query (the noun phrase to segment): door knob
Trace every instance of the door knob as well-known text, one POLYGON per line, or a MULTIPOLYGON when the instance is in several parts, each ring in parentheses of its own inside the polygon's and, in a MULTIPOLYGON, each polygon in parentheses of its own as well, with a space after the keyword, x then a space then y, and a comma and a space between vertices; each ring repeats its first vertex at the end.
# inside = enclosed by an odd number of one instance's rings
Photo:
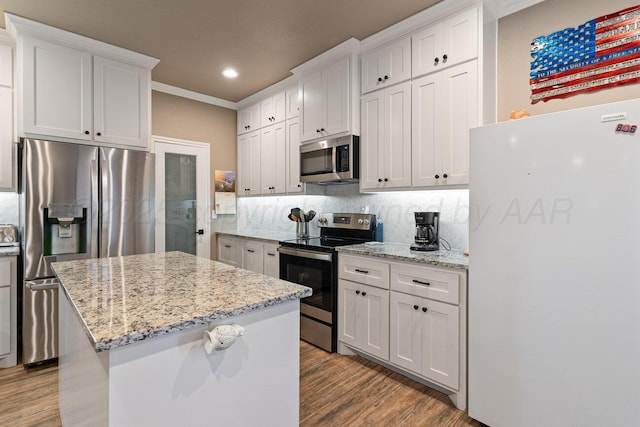
POLYGON ((195 234, 202 235, 204 234, 204 229, 198 229, 195 233, 195 234))

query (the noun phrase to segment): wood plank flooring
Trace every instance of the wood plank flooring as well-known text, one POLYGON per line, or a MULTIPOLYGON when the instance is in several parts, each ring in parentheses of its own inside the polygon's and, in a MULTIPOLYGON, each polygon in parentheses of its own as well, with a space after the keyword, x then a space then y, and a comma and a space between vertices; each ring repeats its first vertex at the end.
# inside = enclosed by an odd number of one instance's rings
MULTIPOLYGON (((454 407, 447 396, 364 359, 360 357, 345 356, 327 353, 301 340, 300 373, 300 426, 415 426, 444 427, 483 426, 454 407)), ((57 365, 51 364, 24 370, 22 366, 0 370, 0 426, 25 427, 60 427, 61 423, 58 412, 57 365)))

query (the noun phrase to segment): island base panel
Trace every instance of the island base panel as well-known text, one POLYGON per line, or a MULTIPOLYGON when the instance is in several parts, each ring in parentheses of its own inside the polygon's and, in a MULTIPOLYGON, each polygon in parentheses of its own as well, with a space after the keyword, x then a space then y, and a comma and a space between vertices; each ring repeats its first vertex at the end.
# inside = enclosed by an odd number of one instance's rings
POLYGON ((296 300, 210 323, 207 329, 219 324, 239 324, 245 328, 245 333, 228 349, 207 355, 202 344, 203 327, 192 329, 102 352, 95 352, 66 297, 60 298, 61 330, 60 355, 60 404, 61 418, 65 426, 101 425, 110 426, 174 426, 178 425, 201 426, 221 425, 230 426, 262 425, 269 426, 298 426, 299 416, 299 301, 296 300))

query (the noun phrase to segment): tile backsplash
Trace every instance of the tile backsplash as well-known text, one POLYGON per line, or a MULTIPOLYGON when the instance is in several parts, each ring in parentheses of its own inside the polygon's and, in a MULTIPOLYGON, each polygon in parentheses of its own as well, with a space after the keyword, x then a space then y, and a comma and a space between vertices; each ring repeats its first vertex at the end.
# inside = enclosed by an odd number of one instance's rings
MULTIPOLYGON (((287 218, 291 208, 300 207, 306 212, 312 209, 319 213, 324 212, 367 212, 375 214, 382 219, 384 226, 384 241, 388 242, 409 244, 414 240, 415 230, 414 211, 440 211, 440 236, 448 241, 455 249, 466 249, 468 245, 468 227, 469 205, 468 189, 397 192, 363 194, 359 193, 357 184, 327 186, 324 196, 314 195, 259 197, 238 197, 236 222, 237 230, 257 229, 295 232, 295 224, 287 218)), ((315 219, 310 225, 310 235, 319 234, 315 219)))
POLYGON ((11 224, 18 225, 19 219, 19 199, 17 193, 9 192, 0 192, 0 224, 11 224))

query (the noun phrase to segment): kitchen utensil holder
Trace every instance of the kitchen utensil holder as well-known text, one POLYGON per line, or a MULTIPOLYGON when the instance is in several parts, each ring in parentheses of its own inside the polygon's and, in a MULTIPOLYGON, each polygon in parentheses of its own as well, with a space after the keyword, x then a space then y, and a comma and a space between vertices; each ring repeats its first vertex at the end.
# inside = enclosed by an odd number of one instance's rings
POLYGON ((309 223, 307 222, 296 222, 296 235, 298 239, 303 238, 308 238, 309 236, 309 223))

